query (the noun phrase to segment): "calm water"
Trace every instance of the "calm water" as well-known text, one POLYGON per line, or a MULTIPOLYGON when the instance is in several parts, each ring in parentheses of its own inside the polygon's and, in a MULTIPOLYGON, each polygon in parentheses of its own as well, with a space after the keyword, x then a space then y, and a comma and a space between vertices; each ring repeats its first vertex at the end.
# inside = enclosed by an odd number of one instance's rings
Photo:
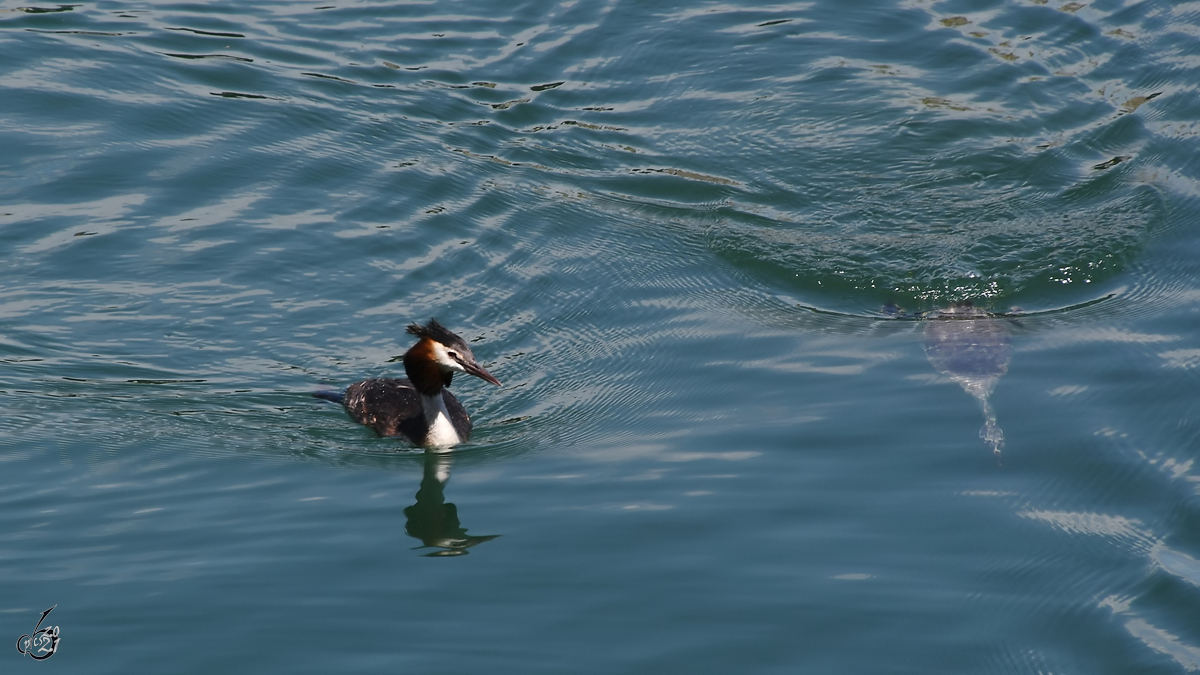
POLYGON ((4 0, 0 13, 0 645, 30 633, 45 608, 62 635, 58 654, 36 665, 8 646, 3 672, 510 673, 1172 673, 1200 670, 1200 15, 1200 2, 925 0, 754 5, 738 2, 85 3, 24 5, 4 0), (438 456, 375 437, 308 392, 401 371, 405 324, 433 317, 461 332, 504 388, 460 377, 453 387, 477 420, 473 442, 438 456))

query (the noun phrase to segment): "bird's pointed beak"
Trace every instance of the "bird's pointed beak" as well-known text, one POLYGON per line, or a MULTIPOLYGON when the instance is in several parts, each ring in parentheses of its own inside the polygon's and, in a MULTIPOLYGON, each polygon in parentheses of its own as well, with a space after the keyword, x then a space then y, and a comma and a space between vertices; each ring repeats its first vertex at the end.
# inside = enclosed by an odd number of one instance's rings
POLYGON ((494 385, 502 386, 500 381, 476 363, 472 362, 462 362, 465 372, 466 372, 494 385))

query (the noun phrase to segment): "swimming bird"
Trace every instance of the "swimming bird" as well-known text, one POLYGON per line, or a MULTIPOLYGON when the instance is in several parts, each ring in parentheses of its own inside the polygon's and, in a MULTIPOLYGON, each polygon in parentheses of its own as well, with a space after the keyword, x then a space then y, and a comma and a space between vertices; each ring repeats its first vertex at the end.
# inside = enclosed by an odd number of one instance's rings
POLYGON ((970 301, 961 301, 936 313, 926 325, 924 337, 926 356, 935 369, 959 383, 962 388, 978 400, 982 406, 985 420, 980 436, 992 449, 998 460, 1004 445, 1004 434, 998 423, 989 398, 1000 378, 1007 372, 1013 352, 1008 323, 999 316, 977 307, 970 301))
POLYGON ((377 378, 351 384, 344 392, 316 392, 314 396, 342 404, 352 419, 371 428, 381 436, 403 436, 420 447, 448 447, 467 441, 473 425, 466 410, 448 390, 455 372, 464 372, 500 387, 501 382, 478 364, 470 348, 461 337, 451 332, 434 319, 425 325, 409 324, 406 332, 420 338, 404 355, 403 362, 408 379, 377 378))
POLYGON ((1015 314, 995 314, 974 305, 971 300, 957 302, 940 310, 909 315, 893 303, 885 304, 883 314, 896 318, 914 318, 927 321, 924 332, 924 352, 936 370, 957 382, 982 405, 985 421, 979 435, 992 449, 998 460, 1004 445, 1004 434, 998 423, 989 398, 999 380, 1007 371, 1013 352, 1010 336, 1009 317, 1018 315, 1020 310, 1014 309, 1015 314))

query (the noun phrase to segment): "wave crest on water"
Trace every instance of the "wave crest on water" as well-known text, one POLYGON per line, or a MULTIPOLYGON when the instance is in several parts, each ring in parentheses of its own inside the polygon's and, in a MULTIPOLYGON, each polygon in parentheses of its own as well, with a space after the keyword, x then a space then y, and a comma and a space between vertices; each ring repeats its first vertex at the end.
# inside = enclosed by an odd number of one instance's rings
POLYGON ((855 294, 876 305, 882 300, 904 301, 921 310, 964 300, 1024 301, 1028 295, 1060 294, 1063 286, 1095 285, 1096 290, 1080 297, 1070 292, 1066 296, 1082 301, 1103 295, 1100 285, 1125 270, 1163 213, 1156 193, 1150 189, 1132 190, 1116 197, 1086 200, 1020 199, 1020 192, 961 189, 957 194, 899 187, 864 186, 865 193, 843 207, 823 207, 809 217, 789 221, 757 219, 744 213, 728 213, 710 228, 711 247, 719 254, 774 284, 820 304, 855 294))

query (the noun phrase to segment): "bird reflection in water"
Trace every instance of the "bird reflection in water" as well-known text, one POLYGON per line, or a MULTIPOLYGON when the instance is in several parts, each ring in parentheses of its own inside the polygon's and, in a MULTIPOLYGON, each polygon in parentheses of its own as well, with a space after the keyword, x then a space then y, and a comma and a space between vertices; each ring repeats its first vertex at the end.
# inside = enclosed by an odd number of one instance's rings
POLYGON ((456 505, 445 502, 444 487, 450 476, 451 455, 447 453, 426 451, 423 476, 416 498, 416 503, 405 509, 407 534, 422 541, 424 546, 439 549, 426 555, 433 557, 465 555, 471 547, 495 538, 500 535, 476 536, 467 535, 459 520, 456 505))
MULTIPOLYGON (((924 332, 924 351, 931 365, 940 373, 959 383, 962 388, 981 403, 985 420, 980 436, 999 460, 1004 443, 1004 435, 988 398, 998 382, 1007 371, 1012 354, 1008 320, 979 308, 969 301, 963 301, 941 310, 919 314, 915 317, 927 321, 924 332)), ((903 310, 890 304, 884 308, 884 313, 897 317, 904 316, 903 310)))

